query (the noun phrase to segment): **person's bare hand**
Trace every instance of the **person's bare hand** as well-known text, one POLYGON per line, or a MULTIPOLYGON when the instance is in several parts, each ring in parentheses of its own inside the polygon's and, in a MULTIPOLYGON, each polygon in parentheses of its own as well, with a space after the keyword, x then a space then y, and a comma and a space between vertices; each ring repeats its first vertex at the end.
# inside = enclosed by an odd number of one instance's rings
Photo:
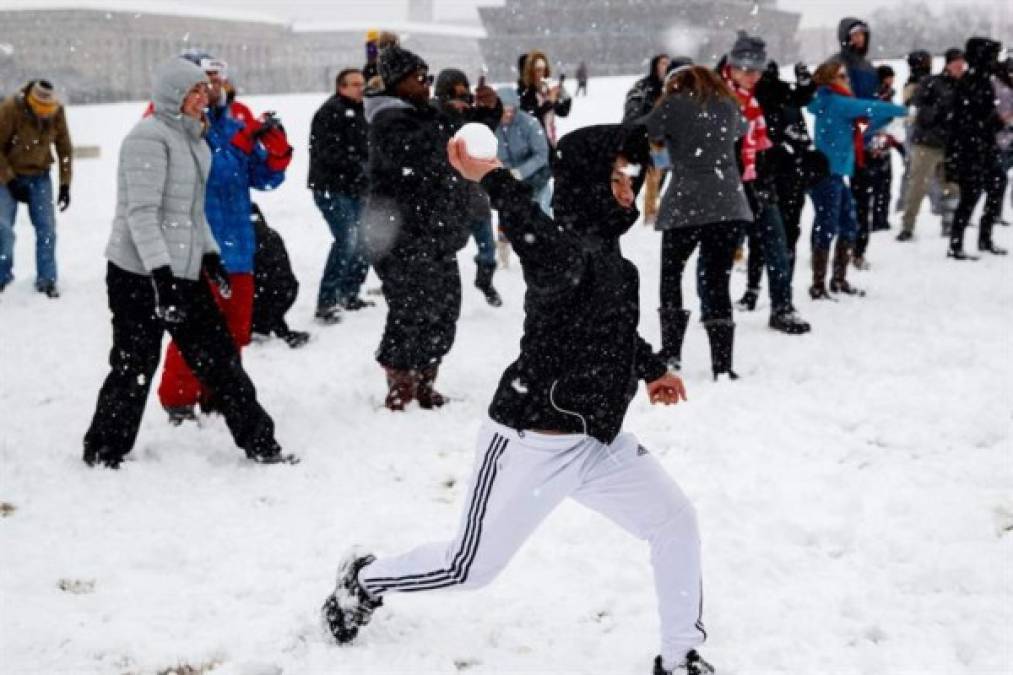
POLYGON ((560 93, 560 85, 555 85, 549 88, 548 95, 549 100, 554 103, 558 101, 560 93))
POLYGON ((675 405, 681 400, 686 402, 687 398, 685 386, 680 377, 670 372, 646 385, 649 398, 652 404, 675 405))
POLYGON ((465 179, 475 182, 479 182, 492 170, 503 167, 499 159, 477 159, 467 155, 465 141, 459 138, 450 138, 447 147, 448 159, 450 163, 465 179))

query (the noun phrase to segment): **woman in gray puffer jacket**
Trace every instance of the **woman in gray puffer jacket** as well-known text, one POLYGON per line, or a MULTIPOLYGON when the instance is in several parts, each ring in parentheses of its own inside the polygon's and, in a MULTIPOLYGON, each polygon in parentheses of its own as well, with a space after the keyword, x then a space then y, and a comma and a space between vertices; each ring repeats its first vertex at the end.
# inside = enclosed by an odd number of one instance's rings
POLYGON ((225 297, 229 294, 228 279, 204 212, 205 189, 211 158, 204 136, 203 110, 208 105, 207 77, 198 66, 176 57, 155 69, 153 87, 154 115, 139 122, 126 137, 120 149, 116 213, 106 255, 108 262, 106 280, 113 327, 113 346, 110 353, 110 370, 100 391, 94 416, 84 439, 84 462, 116 469, 134 445, 152 379, 158 365, 163 332, 168 331, 202 384, 212 390, 235 440, 250 458, 261 463, 293 462, 292 455, 284 455, 274 438, 274 423, 256 400, 256 394, 207 283, 215 283, 225 297))
POLYGON ((676 370, 681 366, 681 348, 690 313, 682 307, 681 277, 688 259, 699 244, 697 291, 701 299, 702 318, 711 347, 712 369, 715 379, 723 373, 736 380, 732 365, 734 327, 729 285, 735 250, 745 224, 752 216, 742 185, 736 159, 735 142, 747 129, 733 93, 713 72, 701 66, 684 66, 672 71, 666 81, 663 97, 653 111, 640 120, 646 125, 651 139, 665 144, 671 166, 672 181, 663 197, 655 227, 662 231, 661 296, 662 357, 676 370))

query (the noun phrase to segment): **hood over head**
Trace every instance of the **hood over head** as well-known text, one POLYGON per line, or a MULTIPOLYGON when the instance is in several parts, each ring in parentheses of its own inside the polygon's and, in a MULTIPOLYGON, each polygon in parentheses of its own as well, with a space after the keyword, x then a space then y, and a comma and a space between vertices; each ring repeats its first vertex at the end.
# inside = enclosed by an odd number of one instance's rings
POLYGON ((515 87, 502 86, 496 89, 496 93, 504 107, 509 107, 518 108, 520 104, 520 99, 515 87))
POLYGON ((658 78, 657 73, 657 65, 660 60, 664 58, 669 58, 666 53, 660 53, 653 56, 650 60, 648 74, 648 79, 653 83, 659 86, 663 83, 661 79, 658 78))
POLYGON ((458 85, 464 85, 470 92, 470 84, 466 74, 461 70, 453 68, 446 68, 439 73, 435 81, 434 94, 437 99, 441 101, 449 100, 453 98, 453 89, 458 85))
POLYGON ((973 37, 967 40, 965 48, 965 56, 969 68, 977 72, 991 72, 996 69, 1002 46, 1000 42, 985 37, 973 37))
POLYGON ((871 39, 871 32, 867 23, 860 19, 853 17, 845 17, 839 22, 838 31, 838 37, 842 50, 864 56, 867 54, 871 39), (866 37, 865 45, 862 49, 857 50, 850 46, 849 42, 851 34, 856 31, 860 31, 865 33, 866 37))
POLYGON ((640 170, 633 178, 634 193, 639 192, 651 162, 647 130, 640 124, 607 124, 584 127, 569 133, 561 138, 555 150, 556 162, 553 169, 555 188, 552 204, 556 221, 563 227, 585 238, 615 241, 633 225, 640 214, 635 205, 628 209, 621 206, 612 193, 611 179, 613 164, 620 154, 640 170))
POLYGON ((202 69, 185 58, 173 57, 156 67, 153 73, 152 96, 155 112, 172 115, 178 115, 184 100, 189 91, 197 84, 203 82, 210 82, 202 69))

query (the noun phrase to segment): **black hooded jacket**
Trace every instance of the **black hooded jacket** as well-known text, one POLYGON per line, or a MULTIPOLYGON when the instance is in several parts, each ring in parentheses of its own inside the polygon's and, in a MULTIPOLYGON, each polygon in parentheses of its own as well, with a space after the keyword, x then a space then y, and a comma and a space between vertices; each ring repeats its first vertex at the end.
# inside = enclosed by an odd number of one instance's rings
POLYGON ((368 198, 365 220, 366 241, 371 260, 376 261, 389 254, 405 258, 441 259, 452 255, 466 244, 469 234, 466 216, 468 194, 466 182, 450 165, 447 159, 446 145, 456 130, 456 124, 436 107, 428 104, 414 105, 392 95, 382 93, 367 96, 365 103, 366 117, 369 124, 368 198))
MULTIPOLYGON (((652 382, 666 373, 666 368, 636 331, 639 318, 639 280, 637 268, 622 256, 618 239, 636 220, 639 211, 621 207, 612 194, 610 179, 612 165, 619 152, 645 169, 649 159, 646 131, 642 127, 626 128, 614 124, 582 128, 565 136, 558 145, 553 220, 531 201, 529 188, 502 169, 491 172, 481 182, 500 214, 500 225, 520 259, 526 283, 524 332, 519 357, 505 370, 488 413, 494 420, 518 430, 547 430, 586 434, 608 444, 618 435, 639 379, 652 382)), ((642 169, 634 185, 639 190, 644 174, 642 169)))
POLYGON ((956 82, 949 122, 946 149, 946 172, 949 179, 959 182, 970 180, 984 180, 984 175, 993 170, 999 154, 996 135, 1004 126, 996 107, 996 95, 990 78, 998 66, 998 56, 1001 50, 1001 43, 985 38, 971 38, 967 43, 965 52, 969 70, 956 82))
POLYGON ((818 86, 812 81, 805 85, 791 84, 781 79, 777 64, 772 61, 756 85, 754 94, 763 111, 768 136, 774 147, 761 153, 760 170, 773 172, 778 181, 795 179, 805 188, 812 187, 829 173, 826 159, 813 145, 802 110, 813 98, 818 86))
POLYGON ((657 75, 657 64, 663 58, 667 58, 667 54, 657 54, 650 61, 648 75, 635 82, 626 95, 624 106, 623 122, 627 123, 640 118, 651 112, 655 104, 663 92, 664 83, 657 75))

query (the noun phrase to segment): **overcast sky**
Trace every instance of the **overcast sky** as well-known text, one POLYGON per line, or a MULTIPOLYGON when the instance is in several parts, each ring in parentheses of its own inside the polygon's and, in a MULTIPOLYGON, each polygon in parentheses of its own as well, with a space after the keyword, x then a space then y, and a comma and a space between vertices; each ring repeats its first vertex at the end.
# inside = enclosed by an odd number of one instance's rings
MULTIPOLYGON (((216 7, 226 8, 232 12, 245 10, 260 14, 274 15, 282 19, 298 21, 339 21, 343 20, 394 21, 406 21, 408 0, 178 0, 172 4, 180 6, 192 5, 208 9, 216 7)), ((867 15, 885 4, 893 8, 913 3, 906 0, 894 0, 891 4, 880 0, 778 0, 779 8, 802 12, 802 27, 834 26, 843 15, 867 15)), ((504 0, 435 0, 436 20, 468 21, 477 22, 476 6, 481 5, 502 5, 504 0)), ((945 5, 964 4, 979 4, 994 9, 1005 4, 1005 11, 1013 13, 1011 0, 925 0, 936 11, 945 5)), ((39 3, 39 0, 0 0, 0 8, 14 8, 39 3)), ((101 4, 113 7, 124 2, 135 8, 140 4, 137 0, 110 0, 101 4)), ((62 5, 73 6, 73 0, 66 0, 62 5)), ((57 4, 61 0, 41 0, 57 4)))
MULTIPOLYGON (((403 20, 408 0, 339 0, 335 2, 326 2, 315 0, 288 0, 282 3, 275 0, 208 0, 201 3, 206 6, 221 3, 235 7, 256 6, 263 11, 288 13, 300 19, 318 17, 339 13, 334 9, 341 7, 340 15, 364 19, 385 18, 398 14, 403 20)), ((887 3, 882 0, 779 0, 779 7, 803 13, 802 26, 835 25, 844 14, 867 14, 887 3)), ((455 20, 477 19, 475 8, 479 5, 503 5, 502 0, 435 0, 437 17, 455 20)), ((946 4, 965 4, 971 0, 926 0, 935 10, 946 4)), ((988 2, 1005 2, 1009 0, 984 0, 988 2)), ((899 0, 894 6, 904 5, 904 0, 899 0)))

